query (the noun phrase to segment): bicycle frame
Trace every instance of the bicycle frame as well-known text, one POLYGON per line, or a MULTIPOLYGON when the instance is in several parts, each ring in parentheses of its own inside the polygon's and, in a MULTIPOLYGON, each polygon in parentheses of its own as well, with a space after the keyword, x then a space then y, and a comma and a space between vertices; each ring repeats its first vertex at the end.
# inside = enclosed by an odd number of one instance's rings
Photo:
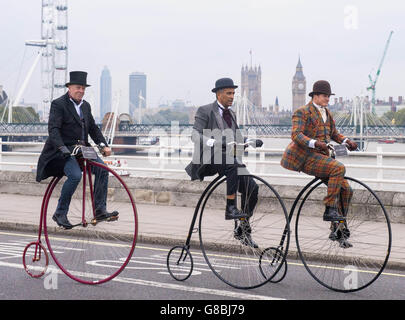
MULTIPOLYGON (((185 245, 184 244, 182 252, 179 257, 178 262, 179 263, 183 256, 185 250, 190 248, 190 244, 192 235, 194 232, 194 228, 199 212, 201 204, 203 201, 206 195, 210 190, 212 186, 218 182, 221 178, 226 179, 227 178, 222 175, 220 175, 214 179, 205 189, 200 198, 195 208, 192 220, 190 226, 188 234, 185 245)), ((183 261, 186 259, 187 255, 185 255, 183 261)))
MULTIPOLYGON (((40 219, 38 233, 38 238, 37 242, 41 244, 41 237, 43 228, 46 223, 44 214, 46 210, 45 210, 48 206, 50 198, 49 196, 62 177, 53 177, 46 189, 42 202, 41 206, 40 219)), ((93 186, 91 174, 91 168, 89 164, 91 160, 85 159, 79 159, 78 161, 83 171, 82 175, 83 179, 83 200, 85 199, 86 187, 86 174, 89 181, 90 194, 91 200, 92 205, 93 217, 95 217, 94 194, 93 190, 93 186)), ((86 227, 88 222, 85 219, 85 201, 82 201, 82 222, 74 226, 82 225, 86 227)))

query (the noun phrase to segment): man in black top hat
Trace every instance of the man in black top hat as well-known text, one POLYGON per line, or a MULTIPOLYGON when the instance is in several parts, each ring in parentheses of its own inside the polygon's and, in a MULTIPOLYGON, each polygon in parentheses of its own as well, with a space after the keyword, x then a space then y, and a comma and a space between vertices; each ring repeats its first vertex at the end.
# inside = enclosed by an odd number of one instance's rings
MULTIPOLYGON (((247 141, 251 145, 255 147, 261 147, 263 143, 261 140, 251 139, 248 141, 243 138, 236 121, 236 115, 231 109, 234 98, 236 86, 231 78, 222 78, 216 81, 215 86, 211 91, 216 94, 216 101, 210 104, 199 107, 196 113, 192 136, 194 147, 193 159, 186 169, 192 180, 198 179, 203 180, 205 176, 215 175, 216 174, 225 175, 227 179, 227 190, 225 216, 226 220, 237 220, 242 219, 244 224, 248 224, 248 219, 252 215, 257 202, 258 186, 251 177, 244 175, 238 174, 238 170, 242 170, 247 171, 240 158, 231 154, 231 149, 235 147, 228 144, 234 141, 239 144, 247 141), (242 194, 242 202, 247 198, 249 203, 241 203, 241 211, 236 206, 235 200, 237 190, 242 194), (250 196, 245 198, 246 193, 250 196)), ((244 244, 253 247, 257 247, 257 244, 252 240, 250 232, 241 235, 241 227, 239 224, 234 231, 234 236, 244 244)), ((250 230, 249 227, 243 226, 243 230, 250 230)))
MULTIPOLYGON (((42 151, 38 161, 36 180, 39 182, 51 176, 61 176, 66 175, 67 177, 62 189, 57 208, 53 216, 53 220, 60 226, 69 229, 73 227, 67 218, 70 203, 73 195, 81 179, 82 173, 76 158, 71 153, 75 145, 81 145, 90 146, 88 139, 88 134, 95 143, 102 147, 102 152, 105 157, 111 155, 111 150, 108 145, 99 128, 95 123, 94 119, 91 113, 91 108, 89 103, 83 99, 85 89, 90 86, 87 83, 87 73, 80 71, 74 71, 70 73, 70 80, 66 85, 68 92, 62 96, 52 101, 49 115, 48 128, 49 136, 42 151)), ((110 213, 106 211, 106 200, 108 184, 108 172, 99 168, 94 168, 95 180, 95 193, 96 219, 100 220, 108 218, 112 216, 118 216, 117 212, 110 213)), ((101 159, 97 158, 97 162, 104 163, 101 159)))

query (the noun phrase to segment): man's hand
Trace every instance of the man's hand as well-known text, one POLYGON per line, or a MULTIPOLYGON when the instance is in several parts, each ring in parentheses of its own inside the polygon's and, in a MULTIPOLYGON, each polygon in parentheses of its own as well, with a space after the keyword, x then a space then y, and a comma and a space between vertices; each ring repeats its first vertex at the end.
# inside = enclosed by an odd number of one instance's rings
POLYGON ((101 152, 103 156, 105 156, 106 157, 111 155, 112 151, 110 147, 104 147, 101 152))
POLYGON ((256 148, 259 148, 263 146, 263 141, 260 139, 248 139, 247 138, 246 143, 249 145, 256 148))
POLYGON ((71 152, 70 151, 66 146, 61 146, 63 147, 59 147, 59 149, 62 153, 63 157, 66 159, 70 157, 71 156, 71 152))
POLYGON ((316 141, 315 143, 315 147, 319 150, 321 150, 325 155, 329 154, 329 149, 326 143, 325 143, 321 141, 316 141))
POLYGON ((223 147, 221 148, 226 149, 227 145, 227 138, 228 137, 224 136, 223 135, 221 140, 218 139, 218 140, 211 139, 213 140, 214 140, 214 141, 212 145, 212 146, 219 147, 223 147))
POLYGON ((347 139, 346 142, 347 145, 349 150, 352 151, 357 150, 358 146, 355 142, 350 140, 351 139, 347 139))

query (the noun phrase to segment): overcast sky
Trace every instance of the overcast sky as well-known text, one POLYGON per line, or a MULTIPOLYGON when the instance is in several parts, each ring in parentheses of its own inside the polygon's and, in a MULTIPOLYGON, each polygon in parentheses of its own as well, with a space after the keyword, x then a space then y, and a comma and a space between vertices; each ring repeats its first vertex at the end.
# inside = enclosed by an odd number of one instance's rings
MULTIPOLYGON (((202 105, 214 101, 211 91, 217 78, 232 77, 236 84, 240 84, 241 65, 250 64, 249 50, 253 51, 253 65, 260 65, 262 70, 262 95, 263 105, 273 104, 278 95, 281 107, 292 107, 291 84, 299 54, 303 65, 309 92, 314 81, 321 79, 329 80, 337 96, 350 97, 367 93, 368 75, 376 72, 390 31, 394 32, 377 86, 377 97, 387 99, 391 96, 405 95, 405 38, 404 33, 405 19, 405 2, 396 0, 375 1, 357 0, 348 1, 340 0, 171 0, 68 0, 69 14, 69 70, 83 70, 89 72, 88 81, 92 85, 85 96, 94 104, 93 108, 98 110, 99 94, 99 77, 105 64, 110 69, 113 83, 113 92, 121 92, 121 111, 128 111, 128 77, 131 72, 140 71, 147 74, 147 99, 150 106, 176 99, 188 100, 194 105, 202 105)), ((35 53, 33 49, 27 48, 23 60, 25 40, 40 38, 41 0, 25 0, 11 1, 1 0, 1 18, 0 83, 10 95, 15 95, 33 61, 35 53)), ((39 102, 39 66, 24 96, 26 101, 39 102)))

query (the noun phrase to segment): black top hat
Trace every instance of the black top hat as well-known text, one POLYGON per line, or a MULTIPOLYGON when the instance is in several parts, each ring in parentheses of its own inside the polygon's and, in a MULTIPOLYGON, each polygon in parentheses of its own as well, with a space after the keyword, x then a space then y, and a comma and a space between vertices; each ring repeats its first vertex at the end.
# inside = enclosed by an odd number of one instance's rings
POLYGON ((86 83, 87 79, 87 72, 79 71, 73 71, 71 72, 70 73, 70 81, 64 85, 66 86, 66 87, 73 84, 82 85, 86 87, 87 87, 91 86, 86 83))
POLYGON ((234 83, 232 79, 228 78, 220 78, 222 79, 218 79, 215 84, 215 88, 212 89, 212 93, 213 91, 214 93, 221 89, 228 88, 236 88, 239 86, 234 85, 234 83))
POLYGON ((335 95, 335 94, 331 92, 331 87, 328 81, 323 80, 319 80, 314 83, 312 92, 310 93, 309 94, 310 97, 313 97, 313 95, 318 94, 324 94, 331 95, 335 95))

